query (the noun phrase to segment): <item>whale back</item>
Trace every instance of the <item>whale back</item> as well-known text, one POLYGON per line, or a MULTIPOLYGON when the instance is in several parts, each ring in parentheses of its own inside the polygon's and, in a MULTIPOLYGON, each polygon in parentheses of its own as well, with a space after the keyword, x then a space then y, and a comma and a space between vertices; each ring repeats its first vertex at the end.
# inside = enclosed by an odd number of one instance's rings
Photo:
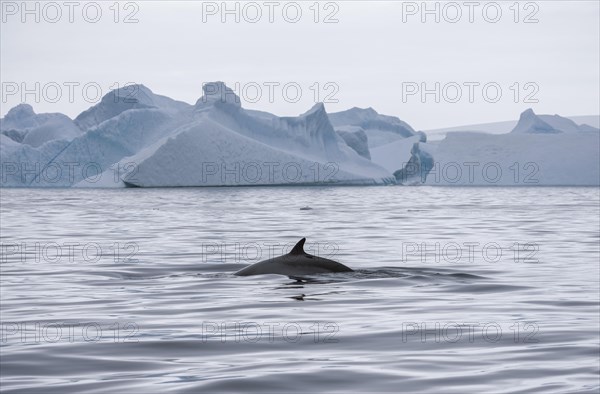
POLYGON ((265 274, 276 274, 285 275, 291 277, 299 277, 303 275, 311 275, 323 273, 342 272, 352 272, 352 269, 338 262, 306 253, 303 248, 306 239, 302 238, 292 249, 289 253, 281 256, 261 261, 244 268, 236 272, 235 275, 242 276, 247 276, 265 274))

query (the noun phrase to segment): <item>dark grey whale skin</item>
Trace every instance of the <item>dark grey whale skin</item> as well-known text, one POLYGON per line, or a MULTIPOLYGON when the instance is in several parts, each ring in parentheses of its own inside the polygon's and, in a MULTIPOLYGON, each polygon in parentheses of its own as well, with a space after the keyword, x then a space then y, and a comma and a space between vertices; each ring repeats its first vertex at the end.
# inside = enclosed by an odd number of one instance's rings
POLYGON ((305 252, 303 248, 306 239, 302 238, 294 247, 290 253, 277 257, 259 262, 244 268, 236 272, 235 275, 242 276, 247 276, 267 274, 277 274, 295 277, 325 273, 346 272, 354 272, 351 268, 332 260, 311 255, 305 252))

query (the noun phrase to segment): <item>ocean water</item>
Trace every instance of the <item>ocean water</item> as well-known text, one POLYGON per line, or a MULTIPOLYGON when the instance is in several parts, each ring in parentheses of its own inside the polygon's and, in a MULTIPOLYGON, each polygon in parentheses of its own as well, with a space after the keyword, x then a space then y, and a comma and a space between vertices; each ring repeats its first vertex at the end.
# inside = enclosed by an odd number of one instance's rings
POLYGON ((1 189, 1 391, 9 393, 70 393, 339 392, 431 392, 435 393, 596 392, 600 390, 599 188, 285 187, 91 190, 1 189), (279 275, 238 277, 231 274, 246 265, 288 251, 302 236, 307 238, 306 251, 350 265, 356 272, 315 276, 299 282, 279 275))

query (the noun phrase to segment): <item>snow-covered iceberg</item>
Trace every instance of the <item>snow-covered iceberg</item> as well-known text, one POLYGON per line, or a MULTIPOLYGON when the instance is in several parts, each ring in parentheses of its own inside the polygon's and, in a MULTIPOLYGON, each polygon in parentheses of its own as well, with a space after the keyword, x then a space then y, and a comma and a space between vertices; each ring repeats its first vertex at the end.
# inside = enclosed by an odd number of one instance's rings
POLYGON ((329 117, 336 131, 346 142, 352 148, 362 156, 381 166, 395 175, 396 182, 402 184, 410 184, 421 183, 421 177, 424 181, 430 166, 429 163, 433 160, 427 152, 420 147, 420 143, 426 142, 427 138, 424 132, 415 130, 409 125, 396 117, 378 114, 373 108, 362 109, 355 107, 349 110, 330 114, 329 117))
POLYGON ((143 85, 134 85, 111 91, 99 102, 72 120, 63 114, 36 114, 31 106, 23 103, 10 110, 0 121, 0 186, 27 187, 148 187, 315 184, 368 184, 492 185, 600 185, 600 130, 557 115, 537 115, 530 109, 523 112, 512 131, 494 135, 480 132, 449 132, 443 140, 428 142, 425 134, 414 129, 396 117, 381 115, 371 108, 356 108, 329 115, 320 102, 305 113, 295 117, 280 117, 267 112, 243 109, 238 96, 221 81, 203 85, 203 95, 192 105, 158 95, 143 85))
MULTIPOLYGON (((110 92, 97 104, 77 117, 73 123, 80 133, 73 138, 61 138, 48 141, 40 146, 27 145, 7 133, 3 133, 0 148, 2 156, 2 186, 48 186, 52 187, 79 186, 104 187, 134 186, 143 187, 294 184, 382 184, 395 182, 391 173, 357 154, 334 130, 323 105, 318 103, 309 111, 297 117, 281 117, 257 111, 247 111, 242 108, 238 97, 220 81, 203 86, 204 94, 194 106, 157 95, 142 85, 129 86, 110 92)), ((13 111, 1 122, 12 128, 18 118, 13 111)))
POLYGON ((365 132, 361 129, 360 129, 353 132, 349 131, 337 130, 336 132, 341 136, 345 143, 361 156, 367 159, 371 160, 371 157, 368 144, 368 138, 365 132))
POLYGON ((393 178, 389 172, 357 154, 335 133, 323 105, 318 103, 309 111, 297 117, 287 117, 267 116, 244 110, 241 106, 238 97, 221 82, 204 85, 204 96, 196 102, 191 122, 171 132, 152 146, 127 159, 137 163, 137 171, 122 178, 127 185, 148 187, 163 186, 267 185, 272 184, 374 184, 393 183, 393 178))
POLYGON ((574 133, 552 133, 548 134, 530 133, 510 133, 497 135, 468 132, 451 133, 435 147, 434 154, 435 162, 426 179, 426 184, 431 185, 458 186, 557 186, 562 185, 591 186, 600 184, 600 135, 596 132, 584 132, 574 133))
POLYGON ((329 114, 329 118, 336 131, 351 132, 355 132, 362 131, 367 135, 369 148, 374 148, 383 145, 405 138, 410 137, 416 134, 415 130, 405 122, 396 117, 378 114, 373 108, 362 109, 355 107, 348 110, 329 114))
POLYGON ((113 90, 104 96, 99 103, 93 106, 76 117, 75 121, 83 130, 87 130, 92 127, 97 126, 107 120, 115 117, 128 110, 135 109, 142 109, 157 108, 174 113, 191 108, 189 104, 171 99, 165 96, 154 94, 150 89, 143 85, 139 84, 125 86, 125 87, 113 90))
POLYGON ((531 108, 521 113, 518 123, 511 132, 519 134, 529 133, 530 134, 546 134, 567 133, 590 132, 598 132, 599 130, 586 124, 579 125, 572 120, 558 115, 537 115, 531 108))
POLYGON ((27 104, 21 104, 8 111, 5 117, 0 120, 0 133, 17 142, 36 148, 50 141, 57 140, 65 140, 69 141, 82 134, 82 130, 68 116, 58 113, 52 113, 36 114, 31 106, 27 104))
MULTIPOLYGON (((443 140, 431 142, 417 141, 417 137, 410 137, 370 149, 372 161, 393 172, 399 184, 419 184, 451 186, 500 186, 573 185, 583 186, 600 184, 600 130, 584 124, 579 125, 570 119, 555 115, 537 115, 530 108, 522 113, 518 122, 502 134, 468 131, 449 131, 443 140)), ((505 126, 511 122, 503 122, 498 124, 505 126)))

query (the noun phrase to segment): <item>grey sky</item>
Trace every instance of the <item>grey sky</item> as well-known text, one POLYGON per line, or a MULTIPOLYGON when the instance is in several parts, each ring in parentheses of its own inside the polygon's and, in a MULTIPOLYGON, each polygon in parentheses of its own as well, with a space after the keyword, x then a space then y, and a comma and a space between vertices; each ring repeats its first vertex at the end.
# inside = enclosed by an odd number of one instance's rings
MULTIPOLYGON (((269 111, 281 115, 295 115, 305 112, 318 100, 326 100, 326 109, 331 112, 354 107, 372 107, 381 113, 398 116, 417 129, 422 129, 514 119, 526 108, 532 107, 536 112, 567 115, 589 115, 599 113, 600 61, 600 7, 598 1, 541 1, 516 3, 512 1, 474 2, 471 9, 462 2, 427 2, 429 8, 440 7, 440 23, 434 22, 435 15, 422 15, 421 2, 340 1, 319 3, 318 23, 314 22, 316 8, 313 1, 298 2, 303 15, 294 24, 296 6, 286 2, 273 2, 273 23, 269 23, 269 4, 256 2, 263 15, 257 23, 251 23, 258 8, 239 3, 240 22, 236 24, 232 13, 223 24, 221 2, 190 2, 156 1, 120 2, 116 24, 114 1, 99 2, 102 15, 97 23, 87 22, 82 14, 85 1, 73 7, 73 23, 69 23, 69 8, 61 1, 56 2, 63 15, 54 24, 48 21, 55 18, 55 8, 43 2, 27 2, 31 10, 38 3, 40 22, 36 23, 31 13, 24 24, 21 20, 21 2, 2 1, 1 43, 2 116, 12 107, 22 101, 21 86, 35 90, 35 83, 40 82, 40 98, 29 93, 25 98, 37 112, 62 112, 72 117, 94 104, 86 101, 82 90, 84 84, 89 84, 87 98, 92 102, 98 85, 104 94, 112 87, 130 82, 142 83, 157 93, 191 103, 200 97, 203 82, 222 80, 241 95, 244 107, 269 111), (419 93, 403 97, 403 90, 424 86, 435 90, 435 82, 440 82, 440 102, 436 104, 434 94, 426 95, 424 104, 419 93), (73 103, 69 103, 69 82, 81 84, 73 87, 73 103), (485 20, 494 19, 497 7, 503 13, 496 24, 485 20), (456 16, 456 3, 463 15, 457 23, 450 23, 456 16), (124 18, 131 13, 138 23, 123 23, 124 18), (55 100, 55 84, 61 86, 62 95, 55 100), (494 103, 495 90, 502 88, 502 96, 494 103), (523 102, 529 93, 538 103, 523 102), (269 102, 269 83, 272 83, 273 103, 269 102), (262 96, 255 98, 257 84, 262 90, 262 96), (294 102, 297 87, 301 87, 301 96, 294 102), (456 86, 461 87, 462 95, 457 101, 456 86), (469 85, 473 90, 473 103, 469 102, 469 85), (16 94, 7 94, 14 86, 20 87, 16 94), (328 16, 337 23, 324 23, 323 19, 328 16), (538 23, 522 23, 528 17, 538 23), (468 22, 470 9, 475 22, 468 22), (488 89, 486 97, 482 89, 487 83, 488 89), (287 100, 282 89, 287 84, 287 100), (514 21, 517 7, 519 23, 514 21)), ((88 20, 95 19, 95 6, 86 6, 88 20)), ((235 1, 227 4, 233 10, 235 1)))

